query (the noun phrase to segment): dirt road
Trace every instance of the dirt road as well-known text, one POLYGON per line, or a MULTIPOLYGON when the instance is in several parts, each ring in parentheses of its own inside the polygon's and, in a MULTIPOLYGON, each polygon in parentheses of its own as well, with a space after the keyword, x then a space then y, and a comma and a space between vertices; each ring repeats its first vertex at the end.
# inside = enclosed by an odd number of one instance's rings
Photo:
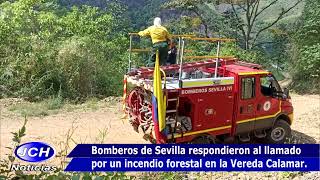
MULTIPOLYGON (((148 143, 142 139, 141 135, 137 134, 125 120, 121 120, 122 113, 120 103, 118 102, 105 102, 101 101, 98 108, 94 109, 78 108, 70 112, 61 109, 58 114, 41 117, 28 117, 26 136, 23 138, 23 142, 34 141, 41 141, 46 142, 55 147, 58 152, 64 149, 67 144, 69 151, 78 143, 148 143)), ((294 122, 292 127, 293 131, 293 143, 320 143, 320 97, 317 95, 300 95, 292 94, 292 100, 295 108, 294 117, 294 122)), ((16 100, 0 99, 1 117, 0 126, 1 136, 0 159, 4 158, 4 154, 8 151, 4 148, 11 145, 12 132, 16 131, 23 123, 23 117, 10 111, 9 107, 13 104, 20 102, 16 100)))
MULTIPOLYGON (((105 104, 105 102, 101 101, 98 109, 91 109, 79 107, 71 112, 67 112, 63 110, 57 114, 43 117, 27 117, 28 121, 26 127, 26 135, 23 139, 23 142, 34 141, 39 141, 46 142, 56 148, 56 151, 64 150, 67 140, 69 148, 73 148, 78 143, 126 143, 130 144, 141 143, 146 143, 138 133, 134 132, 130 125, 126 121, 121 119, 122 113, 120 106, 118 102, 111 103, 109 102, 105 104)), ((16 114, 8 110, 12 103, 16 103, 16 100, 2 100, 1 115, 1 159, 6 151, 5 146, 10 146, 12 135, 10 132, 16 132, 23 124, 25 118, 20 115, 16 114)))

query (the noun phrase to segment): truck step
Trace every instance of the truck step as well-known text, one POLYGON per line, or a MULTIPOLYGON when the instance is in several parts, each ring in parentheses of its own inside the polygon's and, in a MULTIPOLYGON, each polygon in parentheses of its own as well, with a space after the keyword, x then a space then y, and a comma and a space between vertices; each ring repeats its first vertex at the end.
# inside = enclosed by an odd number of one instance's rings
POLYGON ((166 113, 176 113, 178 111, 176 110, 167 110, 166 113))
POLYGON ((250 140, 250 135, 248 134, 241 134, 243 135, 239 135, 239 140, 243 142, 249 142, 250 140))
POLYGON ((260 138, 265 138, 266 137, 266 133, 265 130, 261 130, 263 131, 255 131, 254 133, 255 137, 260 138))
POLYGON ((230 136, 228 137, 227 137, 223 139, 223 143, 230 144, 231 144, 235 141, 235 137, 231 136, 230 136))

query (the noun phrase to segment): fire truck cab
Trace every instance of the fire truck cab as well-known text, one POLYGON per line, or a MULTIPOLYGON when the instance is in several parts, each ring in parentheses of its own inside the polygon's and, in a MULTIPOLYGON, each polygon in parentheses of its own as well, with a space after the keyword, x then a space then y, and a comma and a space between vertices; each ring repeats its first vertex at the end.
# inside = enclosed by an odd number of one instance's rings
MULTIPOLYGON (((184 112, 186 116, 192 119, 197 119, 197 121, 192 121, 193 132, 179 135, 174 135, 174 137, 181 137, 175 140, 181 142, 192 142, 197 137, 198 133, 203 134, 207 133, 211 136, 217 137, 214 141, 218 140, 223 141, 230 137, 239 137, 239 140, 246 142, 251 140, 252 135, 259 138, 267 138, 268 142, 277 143, 283 143, 285 138, 289 136, 291 132, 290 128, 293 118, 293 109, 287 89, 283 92, 276 79, 270 72, 251 67, 245 66, 245 63, 236 63, 219 67, 220 72, 226 72, 223 76, 227 78, 199 79, 193 80, 194 84, 188 81, 183 82, 183 87, 179 93, 181 106, 178 112, 184 112), (210 81, 214 82, 209 86, 210 81)), ((200 141, 212 141, 211 137, 200 137, 200 141)))
POLYGON ((154 129, 152 115, 152 106, 151 99, 153 90, 152 85, 152 78, 153 68, 141 68, 130 71, 125 77, 124 109, 131 123, 135 130, 144 133, 144 138, 155 143, 230 143, 238 141, 247 142, 251 141, 253 137, 265 140, 270 143, 284 143, 287 137, 291 136, 291 130, 290 126, 293 120, 293 109, 288 89, 282 90, 276 79, 271 72, 262 69, 260 65, 240 61, 234 58, 218 58, 202 61, 183 63, 161 67, 166 78, 163 81, 163 91, 166 95, 166 122, 165 137, 157 140, 154 133, 154 129))

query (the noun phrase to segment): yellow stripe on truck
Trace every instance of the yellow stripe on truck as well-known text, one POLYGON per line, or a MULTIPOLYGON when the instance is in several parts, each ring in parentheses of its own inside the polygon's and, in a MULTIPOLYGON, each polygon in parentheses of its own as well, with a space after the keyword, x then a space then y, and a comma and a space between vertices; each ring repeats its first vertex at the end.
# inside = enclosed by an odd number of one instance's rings
POLYGON ((234 79, 225 79, 227 80, 222 80, 220 85, 229 85, 234 84, 234 79))
POLYGON ((233 85, 234 83, 234 79, 217 79, 211 78, 213 79, 202 80, 204 79, 191 80, 187 80, 183 81, 183 88, 200 87, 210 86, 217 85, 233 85))
POLYGON ((184 88, 189 87, 206 86, 210 86, 214 84, 213 83, 212 81, 191 81, 193 82, 189 81, 191 82, 183 82, 183 86, 184 88))
POLYGON ((266 119, 270 118, 274 118, 275 117, 280 113, 281 113, 281 106, 282 102, 280 100, 279 107, 279 111, 272 115, 264 116, 262 116, 254 118, 242 120, 235 122, 238 124, 249 122, 253 121, 266 119))
POLYGON ((294 119, 294 117, 293 113, 289 114, 288 116, 290 120, 290 124, 292 124, 294 119))
POLYGON ((263 72, 243 72, 238 74, 242 76, 247 75, 254 75, 265 74, 269 74, 269 72, 265 71, 261 71, 263 72))

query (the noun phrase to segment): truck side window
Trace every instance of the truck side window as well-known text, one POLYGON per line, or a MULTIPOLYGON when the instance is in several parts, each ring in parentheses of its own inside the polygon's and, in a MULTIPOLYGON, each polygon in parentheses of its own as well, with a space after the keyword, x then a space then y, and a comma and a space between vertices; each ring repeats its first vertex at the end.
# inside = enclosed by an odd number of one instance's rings
POLYGON ((260 80, 261 93, 265 96, 272 96, 272 89, 271 87, 272 85, 268 78, 269 77, 261 77, 260 80))
POLYGON ((277 92, 282 91, 281 88, 278 83, 273 76, 264 76, 266 77, 261 77, 260 80, 261 93, 265 96, 272 96, 274 92, 277 92))
POLYGON ((242 99, 250 99, 255 97, 255 79, 254 77, 250 77, 248 78, 242 78, 242 84, 241 82, 242 86, 241 84, 242 89, 241 96, 242 99))

